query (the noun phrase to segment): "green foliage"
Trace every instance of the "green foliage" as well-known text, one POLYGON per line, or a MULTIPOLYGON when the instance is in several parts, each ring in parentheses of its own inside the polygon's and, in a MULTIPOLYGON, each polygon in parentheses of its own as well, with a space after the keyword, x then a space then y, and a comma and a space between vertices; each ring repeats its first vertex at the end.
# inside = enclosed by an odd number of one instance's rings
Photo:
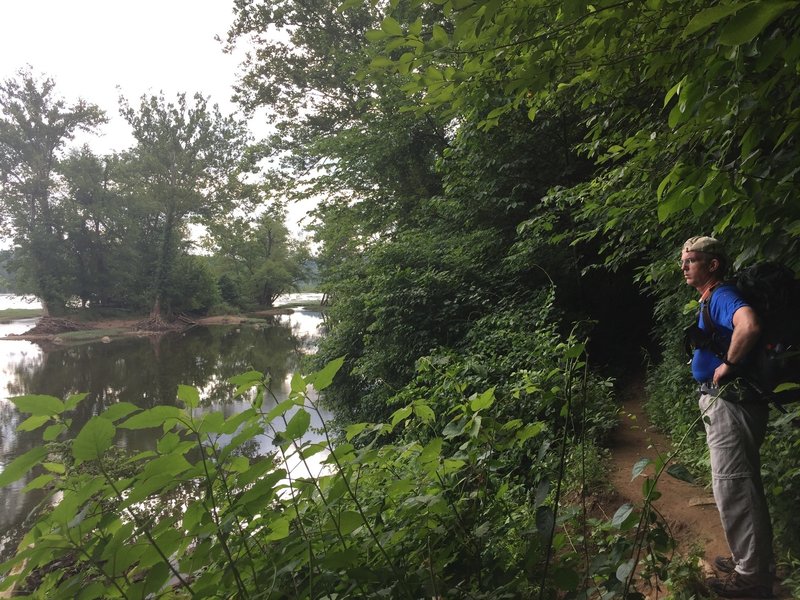
POLYGON ((306 264, 309 258, 308 250, 305 245, 291 239, 285 221, 285 212, 281 206, 271 206, 252 222, 241 218, 228 217, 213 224, 205 245, 215 252, 210 264, 219 277, 218 286, 224 300, 243 308, 258 308, 271 307, 278 297, 296 288, 297 284, 306 278, 306 264))
POLYGON ((172 271, 172 280, 164 295, 167 305, 176 312, 185 312, 205 314, 213 306, 219 303, 221 298, 217 282, 207 261, 204 257, 189 255, 181 255, 177 259, 172 271))
POLYGON ((762 447, 762 473, 766 493, 773 519, 776 539, 787 554, 800 557, 800 542, 794 534, 800 526, 800 516, 795 505, 788 499, 797 494, 800 483, 800 467, 797 460, 797 452, 800 445, 800 429, 797 425, 800 417, 800 406, 794 404, 788 406, 788 414, 779 414, 773 410, 772 426, 762 447))
MULTIPOLYGON (((28 485, 61 495, 59 504, 39 516, 14 558, 0 567, 3 590, 10 586, 38 597, 112 598, 156 594, 163 596, 299 598, 338 595, 413 597, 430 594, 452 597, 521 597, 535 595, 544 583, 548 595, 558 588, 572 597, 589 567, 595 579, 614 561, 626 563, 636 542, 617 540, 613 531, 634 532, 633 517, 613 519, 604 544, 616 548, 590 567, 564 545, 566 537, 552 531, 574 517, 558 515, 558 495, 552 500, 547 493, 569 435, 559 439, 560 424, 504 416, 506 400, 492 388, 466 395, 440 413, 437 391, 395 411, 387 423, 353 423, 336 442, 323 424, 323 438, 305 437, 317 407, 306 389, 327 390, 345 361, 340 358, 310 376, 293 375, 289 399, 267 410, 264 400, 267 379, 255 370, 230 378, 238 393, 251 399, 252 408, 231 416, 196 408, 203 401, 195 388, 179 385, 178 396, 186 408, 159 406, 145 410, 123 402, 88 420, 73 441, 45 436, 45 444, 14 460, 1 474, 0 485, 9 485, 39 463, 43 474, 28 485), (155 449, 130 456, 109 454, 116 430, 147 427, 163 431, 155 449), (261 457, 246 450, 266 429, 274 438, 275 452, 261 457), (527 456, 528 469, 519 469, 519 457, 527 456)), ((67 424, 83 396, 62 400, 44 395, 15 398, 18 408, 33 415, 21 427, 32 430, 67 424)), ((557 370, 568 385, 581 365, 581 345, 565 345, 556 350, 565 367, 557 370)), ((569 414, 570 392, 561 397, 569 414)))
POLYGON ((19 291, 35 294, 42 300, 45 312, 62 310, 70 293, 66 276, 72 265, 66 248, 63 199, 64 191, 58 172, 65 144, 79 131, 91 131, 106 120, 99 108, 80 100, 70 104, 56 95, 54 82, 46 77, 38 78, 29 71, 21 70, 16 77, 0 83, 0 229, 15 242, 14 261, 10 266, 15 269, 16 287, 19 291))

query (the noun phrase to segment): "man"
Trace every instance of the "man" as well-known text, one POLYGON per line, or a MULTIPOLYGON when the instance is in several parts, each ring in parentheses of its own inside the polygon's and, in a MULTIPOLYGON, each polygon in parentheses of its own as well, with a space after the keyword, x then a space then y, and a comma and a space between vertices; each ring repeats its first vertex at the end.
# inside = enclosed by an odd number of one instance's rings
POLYGON ((707 346, 695 349, 691 363, 693 376, 700 384, 700 408, 703 413, 711 462, 713 492, 732 557, 716 557, 715 566, 725 576, 708 580, 709 587, 720 596, 730 598, 768 598, 772 596, 772 530, 760 473, 759 448, 765 436, 769 407, 735 379, 759 337, 760 329, 756 313, 742 298, 735 285, 722 283, 729 263, 721 243, 713 237, 699 236, 688 239, 682 249, 680 264, 687 284, 695 288, 700 294, 701 307, 707 303, 711 323, 706 323, 701 309, 699 328, 707 334, 713 332, 718 342, 715 347, 707 346))

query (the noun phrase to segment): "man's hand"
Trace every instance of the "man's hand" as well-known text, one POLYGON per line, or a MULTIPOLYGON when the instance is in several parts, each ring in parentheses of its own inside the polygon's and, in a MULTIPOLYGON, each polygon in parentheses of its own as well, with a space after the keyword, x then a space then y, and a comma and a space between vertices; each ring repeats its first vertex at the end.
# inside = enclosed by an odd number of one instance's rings
POLYGON ((720 387, 726 383, 735 376, 734 372, 736 368, 724 363, 723 363, 718 366, 714 372, 713 378, 713 382, 716 386, 720 387))

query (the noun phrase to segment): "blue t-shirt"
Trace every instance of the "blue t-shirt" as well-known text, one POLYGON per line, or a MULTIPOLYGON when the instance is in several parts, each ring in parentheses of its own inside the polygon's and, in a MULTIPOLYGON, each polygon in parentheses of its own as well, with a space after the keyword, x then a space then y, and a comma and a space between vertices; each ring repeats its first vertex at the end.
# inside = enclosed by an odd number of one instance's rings
MULTIPOLYGON (((741 296, 735 285, 731 284, 724 284, 717 287, 712 294, 709 307, 710 316, 713 323, 716 338, 723 348, 728 348, 733 330, 733 315, 740 307, 749 306, 741 296)), ((712 381, 714 372, 718 366, 722 363, 722 359, 715 355, 711 349, 698 349, 694 351, 691 366, 694 379, 702 383, 712 381)), ((700 330, 709 331, 709 327, 704 323, 701 304, 699 323, 700 330)))

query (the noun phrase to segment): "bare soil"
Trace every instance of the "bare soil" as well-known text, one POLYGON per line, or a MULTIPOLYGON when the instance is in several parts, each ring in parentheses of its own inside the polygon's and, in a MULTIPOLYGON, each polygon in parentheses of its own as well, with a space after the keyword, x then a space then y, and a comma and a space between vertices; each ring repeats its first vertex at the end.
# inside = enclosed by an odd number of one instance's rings
MULTIPOLYGON (((663 495, 652 504, 664 518, 678 544, 678 553, 688 555, 694 545, 703 549, 703 562, 701 566, 706 576, 714 576, 712 565, 716 556, 729 556, 730 552, 710 489, 674 478, 665 473, 658 481, 658 489, 663 495)), ((650 425, 643 410, 644 388, 643 382, 635 381, 622 391, 622 404, 621 421, 612 438, 611 444, 612 462, 610 472, 610 482, 615 491, 614 506, 605 507, 608 514, 613 514, 619 506, 628 501, 641 505, 643 498, 642 487, 643 477, 632 478, 632 469, 641 458, 649 458, 654 461, 660 456, 669 456, 672 446, 669 439, 650 425)), ((791 595, 777 583, 774 589, 775 597, 779 599, 790 599, 791 595)), ((651 464, 644 473, 653 475, 653 469, 651 464)))

